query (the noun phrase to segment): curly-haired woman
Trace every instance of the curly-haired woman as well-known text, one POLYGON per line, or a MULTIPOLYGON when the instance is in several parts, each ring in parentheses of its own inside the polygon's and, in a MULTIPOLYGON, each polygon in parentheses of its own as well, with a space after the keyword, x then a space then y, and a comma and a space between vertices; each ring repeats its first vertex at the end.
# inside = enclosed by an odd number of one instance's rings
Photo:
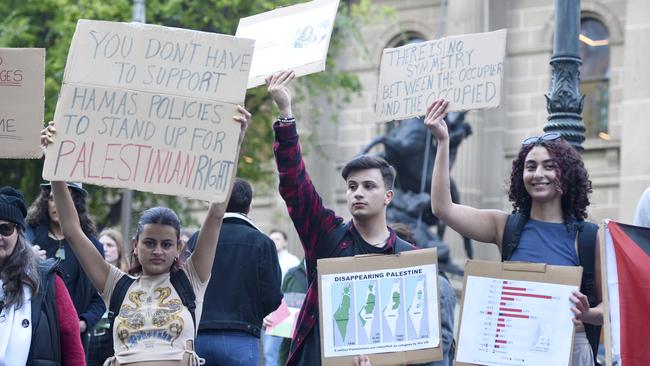
MULTIPOLYGON (((87 340, 86 331, 92 329, 105 312, 106 308, 99 294, 90 281, 80 264, 61 228, 57 211, 55 207, 50 184, 41 184, 41 192, 29 208, 26 220, 28 226, 25 235, 28 240, 44 253, 47 258, 58 258, 64 275, 64 281, 72 299, 79 317, 78 323, 81 337, 84 341, 84 348, 87 348, 87 340)), ((80 183, 68 183, 68 189, 70 190, 83 232, 90 240, 98 252, 103 256, 103 247, 96 237, 96 225, 87 208, 87 191, 83 189, 80 183)))
MULTIPOLYGON (((576 245, 577 230, 587 216, 586 210, 589 203, 588 195, 591 191, 591 184, 586 170, 579 154, 557 134, 546 134, 540 137, 533 137, 525 139, 517 156, 512 164, 509 197, 514 209, 526 218, 518 245, 509 260, 569 266, 580 266, 576 245)), ((509 215, 504 211, 479 209, 453 203, 450 196, 449 175, 449 136, 444 117, 448 102, 436 99, 428 109, 424 123, 438 140, 436 160, 432 178, 432 209, 437 216, 460 234, 482 242, 495 243, 501 251, 504 232, 509 215)), ((573 352, 573 365, 594 366, 594 357, 584 330, 584 324, 602 325, 603 317, 600 289, 599 251, 595 249, 595 297, 591 306, 585 294, 575 291, 571 298, 576 334, 573 352)))
POLYGON ((44 261, 37 258, 24 236, 26 209, 22 193, 10 187, 1 187, 0 192, 0 365, 86 365, 78 331, 77 315, 68 292, 62 280, 55 272, 56 264, 54 260, 44 261))

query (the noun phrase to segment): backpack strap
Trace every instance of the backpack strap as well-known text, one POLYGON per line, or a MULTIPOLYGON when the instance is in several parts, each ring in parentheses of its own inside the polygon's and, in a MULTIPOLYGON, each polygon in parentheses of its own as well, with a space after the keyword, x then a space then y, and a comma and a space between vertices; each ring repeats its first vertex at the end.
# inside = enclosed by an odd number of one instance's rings
POLYGON ((186 274, 183 270, 179 270, 170 274, 170 281, 172 285, 175 289, 179 296, 183 304, 189 311, 191 315, 192 319, 194 323, 194 332, 196 336, 196 329, 198 329, 198 325, 195 314, 196 308, 196 296, 189 279, 186 274))
POLYGON ((394 245, 394 252, 397 253, 413 250, 417 248, 408 242, 398 237, 397 237, 395 242, 394 245))
MULTIPOLYGON (((598 225, 588 222, 578 222, 578 253, 580 265, 583 267, 583 273, 580 291, 588 297, 589 304, 593 307, 597 305, 595 277, 595 262, 596 258, 598 225)), ((589 324, 584 324, 586 334, 594 355, 596 355, 598 350, 601 327, 589 324)))
POLYGON ((598 230, 598 225, 588 222, 580 222, 578 229, 578 252, 580 265, 583 267, 585 273, 594 276, 595 274, 595 259, 597 234, 598 230))
POLYGON ((519 212, 514 212, 508 216, 504 229, 501 248, 502 261, 510 260, 515 250, 518 246, 521 234, 524 226, 528 218, 519 212))
POLYGON ((349 229, 351 224, 351 220, 350 222, 340 224, 331 231, 321 245, 317 249, 317 259, 325 258, 329 258, 333 256, 337 249, 339 244, 349 229))
POLYGON ((109 304, 108 315, 109 326, 111 337, 111 346, 112 344, 112 337, 115 317, 119 314, 120 308, 127 293, 129 288, 135 280, 135 279, 127 275, 123 275, 118 281, 112 293, 109 304))

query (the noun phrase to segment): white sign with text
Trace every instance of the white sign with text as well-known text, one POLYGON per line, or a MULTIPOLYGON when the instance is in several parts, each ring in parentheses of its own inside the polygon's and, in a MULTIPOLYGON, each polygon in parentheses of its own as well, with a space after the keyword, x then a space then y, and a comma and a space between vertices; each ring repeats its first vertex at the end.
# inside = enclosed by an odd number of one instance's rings
POLYGON ((143 24, 80 20, 70 48, 62 88, 55 115, 57 134, 54 144, 48 146, 43 174, 45 179, 75 181, 215 201, 225 201, 237 161, 240 125, 232 120, 238 103, 243 105, 253 49, 253 41, 224 35, 143 24))
POLYGON ((503 61, 505 56, 506 38, 506 29, 492 32, 455 36, 419 43, 410 44, 397 48, 384 49, 382 56, 376 106, 376 119, 380 122, 405 119, 426 114, 427 107, 436 99, 443 98, 449 101, 448 112, 474 109, 498 107, 500 100, 501 88, 503 77, 503 61))

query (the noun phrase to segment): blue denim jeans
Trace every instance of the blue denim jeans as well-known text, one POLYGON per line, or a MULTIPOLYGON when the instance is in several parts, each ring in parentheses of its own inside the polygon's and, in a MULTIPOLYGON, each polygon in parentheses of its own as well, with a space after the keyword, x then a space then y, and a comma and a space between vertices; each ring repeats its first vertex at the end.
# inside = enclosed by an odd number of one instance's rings
POLYGON ((240 331, 214 330, 199 330, 196 340, 196 351, 198 355, 206 361, 205 366, 259 366, 259 338, 249 333, 240 331))
POLYGON ((276 336, 264 334, 262 336, 265 363, 263 364, 266 366, 279 366, 279 360, 278 360, 280 345, 282 343, 283 337, 276 336))

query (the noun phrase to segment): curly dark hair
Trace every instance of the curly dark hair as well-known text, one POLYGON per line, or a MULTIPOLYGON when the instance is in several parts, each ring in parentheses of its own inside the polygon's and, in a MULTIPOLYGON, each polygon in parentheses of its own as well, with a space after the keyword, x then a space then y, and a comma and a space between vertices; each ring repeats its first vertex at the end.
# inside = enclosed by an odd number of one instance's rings
POLYGON ((12 254, 6 260, 0 272, 0 277, 3 282, 3 290, 5 294, 5 306, 9 307, 14 304, 17 309, 21 307, 25 300, 23 297, 23 284, 31 288, 32 294, 36 294, 39 284, 39 280, 36 265, 36 259, 30 244, 24 237, 20 227, 16 227, 18 235, 15 247, 12 254))
POLYGON ((588 196, 592 191, 592 185, 581 157, 578 152, 563 139, 549 141, 540 140, 533 144, 523 145, 516 158, 512 163, 512 168, 508 195, 514 210, 529 217, 532 204, 532 200, 525 187, 523 180, 526 156, 536 145, 546 148, 556 167, 557 180, 556 184, 560 187, 562 192, 561 203, 563 218, 566 224, 573 218, 579 221, 586 219, 588 215, 586 210, 590 203, 588 196))
MULTIPOLYGON (((26 219, 27 225, 31 227, 35 227, 42 224, 50 226, 50 219, 48 211, 48 201, 50 196, 51 188, 48 186, 42 188, 40 193, 36 199, 29 208, 26 219)), ((71 194, 76 210, 78 214, 82 230, 87 236, 96 236, 97 232, 96 223, 88 211, 86 198, 82 193, 78 192, 74 189, 70 189, 71 194)))

